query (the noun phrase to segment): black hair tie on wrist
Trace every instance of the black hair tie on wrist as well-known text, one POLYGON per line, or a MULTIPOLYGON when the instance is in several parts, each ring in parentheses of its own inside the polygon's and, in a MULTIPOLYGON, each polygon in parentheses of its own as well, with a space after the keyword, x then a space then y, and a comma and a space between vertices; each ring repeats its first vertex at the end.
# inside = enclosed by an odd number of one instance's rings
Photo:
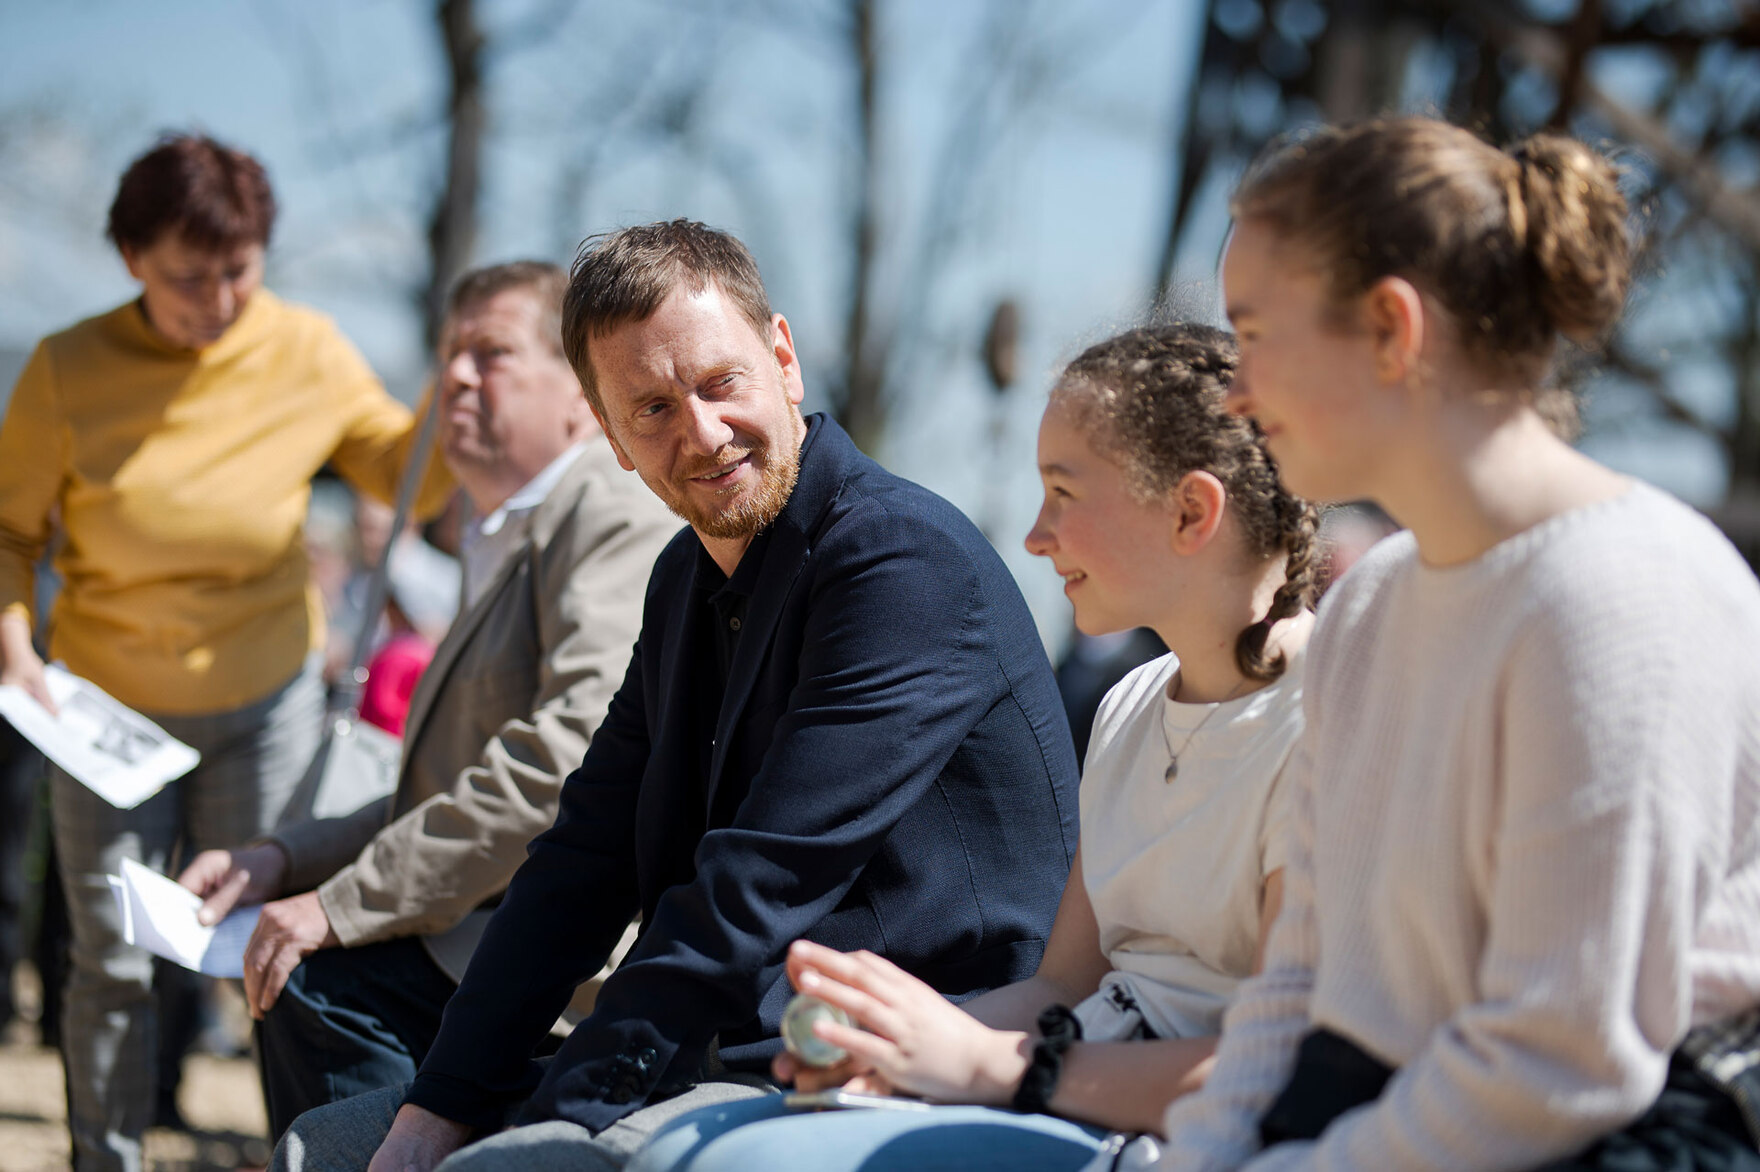
POLYGON ((1049 1104, 1062 1073, 1066 1053, 1082 1036, 1081 1024, 1069 1007, 1059 1004, 1054 1004, 1043 1010, 1036 1021, 1041 1037, 1033 1046, 1030 1063, 1012 1100, 1012 1109, 1025 1113, 1050 1113, 1049 1104))

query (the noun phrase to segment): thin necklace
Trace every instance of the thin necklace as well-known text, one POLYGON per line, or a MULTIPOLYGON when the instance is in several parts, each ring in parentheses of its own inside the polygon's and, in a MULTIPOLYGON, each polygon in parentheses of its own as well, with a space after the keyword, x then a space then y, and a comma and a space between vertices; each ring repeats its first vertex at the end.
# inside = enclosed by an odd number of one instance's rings
MULTIPOLYGON (((1216 702, 1193 729, 1188 734, 1178 750, 1174 749, 1167 731, 1167 724, 1164 716, 1160 723, 1164 739, 1170 755, 1170 761, 1164 773, 1165 783, 1174 783, 1179 773, 1179 756, 1189 747, 1198 733, 1224 704, 1232 700, 1247 683, 1248 679, 1244 678, 1220 701, 1216 702)), ((1172 700, 1174 694, 1168 693, 1168 699, 1172 700)))

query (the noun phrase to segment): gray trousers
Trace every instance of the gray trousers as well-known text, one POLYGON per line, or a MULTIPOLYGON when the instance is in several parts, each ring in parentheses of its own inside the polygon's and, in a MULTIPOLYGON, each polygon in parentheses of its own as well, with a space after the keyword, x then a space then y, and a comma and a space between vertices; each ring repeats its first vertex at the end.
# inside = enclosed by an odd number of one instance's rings
MULTIPOLYGON (((671 1099, 637 1110, 596 1135, 571 1122, 551 1121, 508 1129, 466 1146, 442 1162, 437 1172, 617 1172, 654 1133, 674 1119, 693 1110, 777 1093, 770 1089, 737 1082, 704 1082, 671 1099)), ((400 1086, 367 1093, 309 1111, 298 1118, 275 1149, 269 1172, 358 1172, 366 1168, 391 1126, 408 1086, 400 1086)))
POLYGON ((123 942, 118 909, 105 875, 118 873, 126 856, 165 874, 200 850, 236 846, 272 828, 316 749, 321 733, 325 695, 315 659, 295 678, 260 701, 226 712, 193 716, 148 714, 159 726, 202 753, 199 766, 132 810, 117 809, 57 768, 51 771, 51 799, 55 842, 72 928, 71 970, 64 1000, 62 1038, 74 1163, 79 1172, 138 1172, 142 1165, 141 1138, 153 1115, 156 1087, 156 1025, 152 999, 153 957, 123 942))

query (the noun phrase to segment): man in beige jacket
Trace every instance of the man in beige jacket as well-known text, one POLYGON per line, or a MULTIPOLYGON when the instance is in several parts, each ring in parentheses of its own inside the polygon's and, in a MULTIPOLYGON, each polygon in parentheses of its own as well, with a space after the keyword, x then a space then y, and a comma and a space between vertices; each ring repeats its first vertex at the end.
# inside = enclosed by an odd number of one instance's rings
MULTIPOLYGON (((620 470, 560 349, 559 314, 566 276, 551 264, 520 262, 467 273, 454 289, 440 345, 440 429, 444 457, 480 517, 464 542, 464 605, 411 698, 397 792, 350 817, 285 826, 264 841, 198 856, 179 880, 208 899, 202 913, 211 923, 237 903, 268 901, 245 954, 245 989, 258 1034, 271 1127, 277 1137, 304 1109, 413 1077, 492 909, 535 836, 554 820, 562 779, 577 766, 629 663, 653 560, 680 525, 639 479, 620 470)), ((592 986, 583 986, 573 1009, 589 1009, 592 986)))

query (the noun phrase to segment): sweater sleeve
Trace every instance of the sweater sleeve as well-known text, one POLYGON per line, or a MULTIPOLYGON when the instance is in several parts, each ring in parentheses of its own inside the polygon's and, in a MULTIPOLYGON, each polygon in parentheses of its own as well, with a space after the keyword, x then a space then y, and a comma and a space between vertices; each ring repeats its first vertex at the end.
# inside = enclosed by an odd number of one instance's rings
POLYGON ((1308 1004, 1318 950, 1313 867, 1313 793, 1306 745, 1298 743, 1279 782, 1293 808, 1287 841, 1282 908, 1269 937, 1262 972, 1242 984, 1224 1019, 1215 1065, 1201 1092, 1175 1101, 1165 1115, 1163 1132, 1168 1138, 1162 1165, 1164 1170, 1217 1170, 1237 1168, 1259 1147, 1257 1123, 1288 1078, 1299 1042, 1309 1028, 1308 1004))
POLYGON ((34 569, 48 543, 51 530, 50 516, 61 495, 67 476, 69 436, 58 406, 52 360, 47 344, 39 344, 19 377, 0 428, 0 614, 18 613, 30 623, 34 615, 34 569))
MULTIPOLYGON (((425 390, 414 413, 389 395, 355 347, 327 322, 320 361, 327 379, 348 422, 330 460, 336 470, 352 487, 383 502, 394 503, 401 474, 415 447, 421 415, 436 389, 431 383, 425 390)), ((425 518, 441 511, 454 488, 454 480, 439 454, 437 441, 429 453, 413 507, 414 516, 425 518)))
POLYGON ((1701 912, 1724 878, 1743 704, 1753 697, 1725 684, 1740 677, 1701 593, 1685 575, 1616 558, 1595 579, 1563 592, 1545 581, 1527 586, 1532 593, 1554 595, 1515 641, 1499 686, 1498 802, 1475 998, 1432 1032, 1424 1047, 1397 1072, 1377 1102, 1340 1117, 1314 1144, 1272 1149, 1253 1168, 1343 1169, 1382 1166, 1470 1169, 1533 1167, 1579 1150, 1641 1114, 1662 1088, 1671 1052, 1690 1025, 1694 992, 1691 959, 1701 912))

